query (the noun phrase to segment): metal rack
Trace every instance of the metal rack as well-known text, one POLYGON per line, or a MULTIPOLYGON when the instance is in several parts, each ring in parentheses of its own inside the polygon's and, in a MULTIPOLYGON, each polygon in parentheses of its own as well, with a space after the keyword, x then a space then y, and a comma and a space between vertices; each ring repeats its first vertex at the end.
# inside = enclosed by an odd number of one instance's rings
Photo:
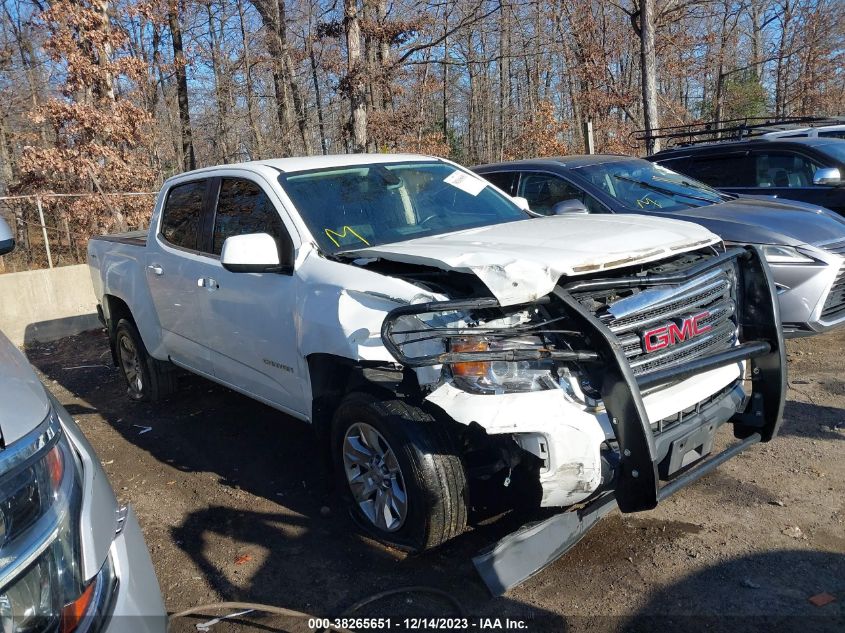
POLYGON ((662 127, 651 130, 636 130, 630 135, 633 140, 644 142, 659 139, 666 141, 667 146, 680 145, 692 145, 702 143, 731 140, 736 141, 760 136, 768 132, 795 129, 802 127, 817 127, 828 125, 845 124, 845 116, 804 116, 800 117, 769 118, 765 117, 749 117, 716 121, 699 122, 675 126, 662 127))

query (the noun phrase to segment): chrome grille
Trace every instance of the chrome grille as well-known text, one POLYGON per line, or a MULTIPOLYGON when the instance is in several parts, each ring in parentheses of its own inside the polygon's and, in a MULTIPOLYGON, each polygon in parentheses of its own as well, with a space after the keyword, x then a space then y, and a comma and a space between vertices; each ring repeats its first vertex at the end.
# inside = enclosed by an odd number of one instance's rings
POLYGON ((821 318, 825 320, 833 320, 845 316, 845 264, 840 269, 829 292, 822 311, 821 318))
POLYGON ((733 262, 706 272, 682 284, 650 287, 638 293, 610 303, 598 311, 597 315, 619 339, 635 375, 641 375, 676 365, 682 364, 699 357, 729 348, 736 343, 736 307, 735 298, 736 276, 733 262), (708 331, 692 338, 649 353, 645 352, 642 340, 643 334, 650 329, 706 312, 710 315, 700 323, 710 327, 708 331))

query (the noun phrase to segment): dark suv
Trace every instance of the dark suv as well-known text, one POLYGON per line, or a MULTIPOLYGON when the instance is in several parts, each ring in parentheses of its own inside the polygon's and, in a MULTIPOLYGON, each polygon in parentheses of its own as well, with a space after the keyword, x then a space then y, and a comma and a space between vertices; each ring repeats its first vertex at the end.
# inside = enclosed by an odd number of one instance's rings
POLYGON ((825 207, 845 216, 845 140, 826 138, 781 138, 771 139, 757 138, 752 140, 715 142, 671 148, 650 156, 649 160, 728 192, 747 195, 761 195, 798 200, 825 207))

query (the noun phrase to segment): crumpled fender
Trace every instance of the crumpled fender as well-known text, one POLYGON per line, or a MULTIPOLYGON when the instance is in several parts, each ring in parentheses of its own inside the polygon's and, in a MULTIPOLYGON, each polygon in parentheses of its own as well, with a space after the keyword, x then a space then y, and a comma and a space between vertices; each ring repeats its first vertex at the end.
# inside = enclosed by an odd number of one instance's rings
POLYGON ((387 313, 398 306, 412 302, 437 300, 445 297, 428 293, 406 281, 376 273, 363 268, 326 259, 312 251, 298 267, 297 326, 297 344, 303 357, 316 353, 330 354, 358 361, 381 361, 391 363, 397 362, 384 346, 381 337, 381 327, 387 313))

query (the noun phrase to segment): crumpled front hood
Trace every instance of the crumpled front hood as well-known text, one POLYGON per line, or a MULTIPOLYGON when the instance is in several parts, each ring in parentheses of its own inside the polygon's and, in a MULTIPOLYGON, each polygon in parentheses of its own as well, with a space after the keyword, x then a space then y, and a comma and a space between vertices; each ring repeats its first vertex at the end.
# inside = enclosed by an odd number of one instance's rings
POLYGON ((718 242, 719 238, 701 226, 677 220, 633 215, 572 215, 545 217, 501 224, 355 250, 354 254, 364 257, 376 257, 399 262, 431 266, 443 269, 475 273, 502 305, 511 305, 533 301, 551 292, 562 275, 574 276, 662 259, 671 255, 718 242))
POLYGON ((681 210, 661 215, 700 223, 727 241, 745 243, 780 244, 792 246, 811 245, 845 239, 845 219, 833 212, 821 207, 798 202, 777 200, 770 198, 742 198, 699 208, 681 210))
POLYGON ((30 365, 22 354, 1 331, 0 334, 0 430, 6 447, 38 426, 45 418, 49 410, 49 401, 41 384, 30 365))

